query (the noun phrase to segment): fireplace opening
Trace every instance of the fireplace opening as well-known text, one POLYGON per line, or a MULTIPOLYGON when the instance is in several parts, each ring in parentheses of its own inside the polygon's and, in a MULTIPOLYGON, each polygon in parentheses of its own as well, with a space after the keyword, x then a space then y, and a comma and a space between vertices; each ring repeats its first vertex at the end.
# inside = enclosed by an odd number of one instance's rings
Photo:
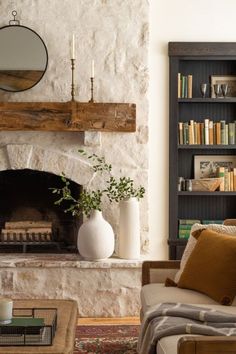
MULTIPOLYGON (((67 206, 64 202, 62 207, 55 204, 56 197, 49 188, 61 188, 63 184, 61 177, 51 173, 25 169, 21 170, 7 170, 0 172, 0 237, 0 252, 61 252, 77 252, 77 236, 79 227, 82 222, 82 218, 74 217, 69 213, 63 212, 67 206)), ((73 196, 79 197, 82 187, 73 181, 69 181, 73 196)))

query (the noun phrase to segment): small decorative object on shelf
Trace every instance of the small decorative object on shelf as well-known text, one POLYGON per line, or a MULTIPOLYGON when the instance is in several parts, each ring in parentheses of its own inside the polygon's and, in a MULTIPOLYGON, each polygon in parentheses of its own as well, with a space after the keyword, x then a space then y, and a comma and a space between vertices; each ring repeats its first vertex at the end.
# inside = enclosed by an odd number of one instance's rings
POLYGON ((11 323, 12 317, 13 302, 11 299, 5 298, 1 298, 0 301, 0 325, 7 324, 11 323))
POLYGON ((221 178, 206 178, 204 179, 195 179, 191 180, 192 184, 192 191, 205 191, 212 192, 216 191, 219 187, 221 183, 221 178))
POLYGON ((220 87, 218 90, 216 86, 216 90, 220 92, 215 92, 215 89, 212 90, 211 95, 212 98, 225 97, 236 97, 236 76, 232 75, 212 75, 211 78, 211 84, 213 88, 217 85, 220 85, 220 87))
POLYGON ((202 98, 206 98, 206 94, 208 85, 207 83, 201 83, 200 86, 200 90, 202 97, 202 98))

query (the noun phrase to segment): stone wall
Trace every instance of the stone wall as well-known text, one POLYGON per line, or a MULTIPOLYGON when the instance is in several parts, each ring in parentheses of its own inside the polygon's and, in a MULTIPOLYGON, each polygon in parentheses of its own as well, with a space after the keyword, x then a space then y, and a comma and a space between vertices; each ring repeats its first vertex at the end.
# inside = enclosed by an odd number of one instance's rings
MULTIPOLYGON (((0 101, 65 101, 70 100, 70 41, 74 32, 76 36, 76 99, 80 101, 88 101, 90 97, 90 68, 91 60, 95 59, 95 100, 99 102, 129 102, 137 104, 137 132, 128 134, 114 133, 80 133, 20 132, 0 132, 0 147, 4 149, 14 144, 23 145, 22 149, 28 149, 25 145, 33 146, 34 151, 48 151, 48 156, 61 156, 61 154, 78 159, 77 149, 86 146, 86 150, 105 156, 107 161, 113 164, 115 174, 131 176, 148 190, 148 111, 147 90, 148 84, 147 61, 148 31, 148 0, 69 0, 65 1, 51 0, 34 1, 30 0, 0 0, 1 15, 0 26, 6 25, 11 18, 11 10, 17 10, 21 24, 29 27, 36 31, 43 39, 48 49, 49 57, 48 69, 41 82, 31 89, 20 93, 14 93, 0 92, 0 101)), ((143 252, 148 246, 148 199, 147 194, 141 204, 141 232, 143 252)), ((105 216, 117 233, 117 206, 103 205, 103 211, 105 216)), ((55 173, 59 173, 60 159, 54 160, 55 166, 55 173)), ((80 169, 72 171, 75 174, 81 174, 80 169)))

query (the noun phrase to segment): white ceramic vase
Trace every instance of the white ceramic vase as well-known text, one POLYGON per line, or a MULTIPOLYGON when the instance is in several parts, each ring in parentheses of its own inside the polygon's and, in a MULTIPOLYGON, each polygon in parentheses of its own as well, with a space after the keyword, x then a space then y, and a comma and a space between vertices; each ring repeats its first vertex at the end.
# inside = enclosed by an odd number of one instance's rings
POLYGON ((120 207, 119 230, 119 251, 118 253, 120 258, 129 259, 140 259, 140 226, 139 205, 139 201, 135 198, 130 198, 126 200, 120 201, 119 205, 120 207))
POLYGON ((103 260, 109 257, 113 254, 114 250, 114 234, 113 230, 111 226, 103 217, 101 211, 96 210, 92 210, 90 217, 87 221, 82 224, 79 230, 77 244, 80 255, 86 260, 95 261, 103 260))

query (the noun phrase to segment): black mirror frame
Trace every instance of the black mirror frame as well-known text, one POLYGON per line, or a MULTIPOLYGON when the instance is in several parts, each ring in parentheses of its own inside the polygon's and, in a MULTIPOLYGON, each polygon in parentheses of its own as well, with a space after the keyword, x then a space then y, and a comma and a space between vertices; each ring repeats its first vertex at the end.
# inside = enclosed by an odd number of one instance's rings
POLYGON ((41 41, 44 47, 46 54, 46 63, 44 71, 42 75, 39 80, 32 85, 32 86, 25 89, 20 90, 16 91, 7 90, 2 88, 0 88, 0 90, 7 92, 16 93, 22 92, 28 90, 32 88, 40 82, 45 74, 46 71, 48 66, 48 51, 46 46, 45 43, 41 37, 37 32, 30 28, 26 26, 22 25, 18 24, 20 25, 7 25, 0 27, 0 31, 1 30, 8 27, 22 27, 28 30, 29 30, 35 34, 41 41))

